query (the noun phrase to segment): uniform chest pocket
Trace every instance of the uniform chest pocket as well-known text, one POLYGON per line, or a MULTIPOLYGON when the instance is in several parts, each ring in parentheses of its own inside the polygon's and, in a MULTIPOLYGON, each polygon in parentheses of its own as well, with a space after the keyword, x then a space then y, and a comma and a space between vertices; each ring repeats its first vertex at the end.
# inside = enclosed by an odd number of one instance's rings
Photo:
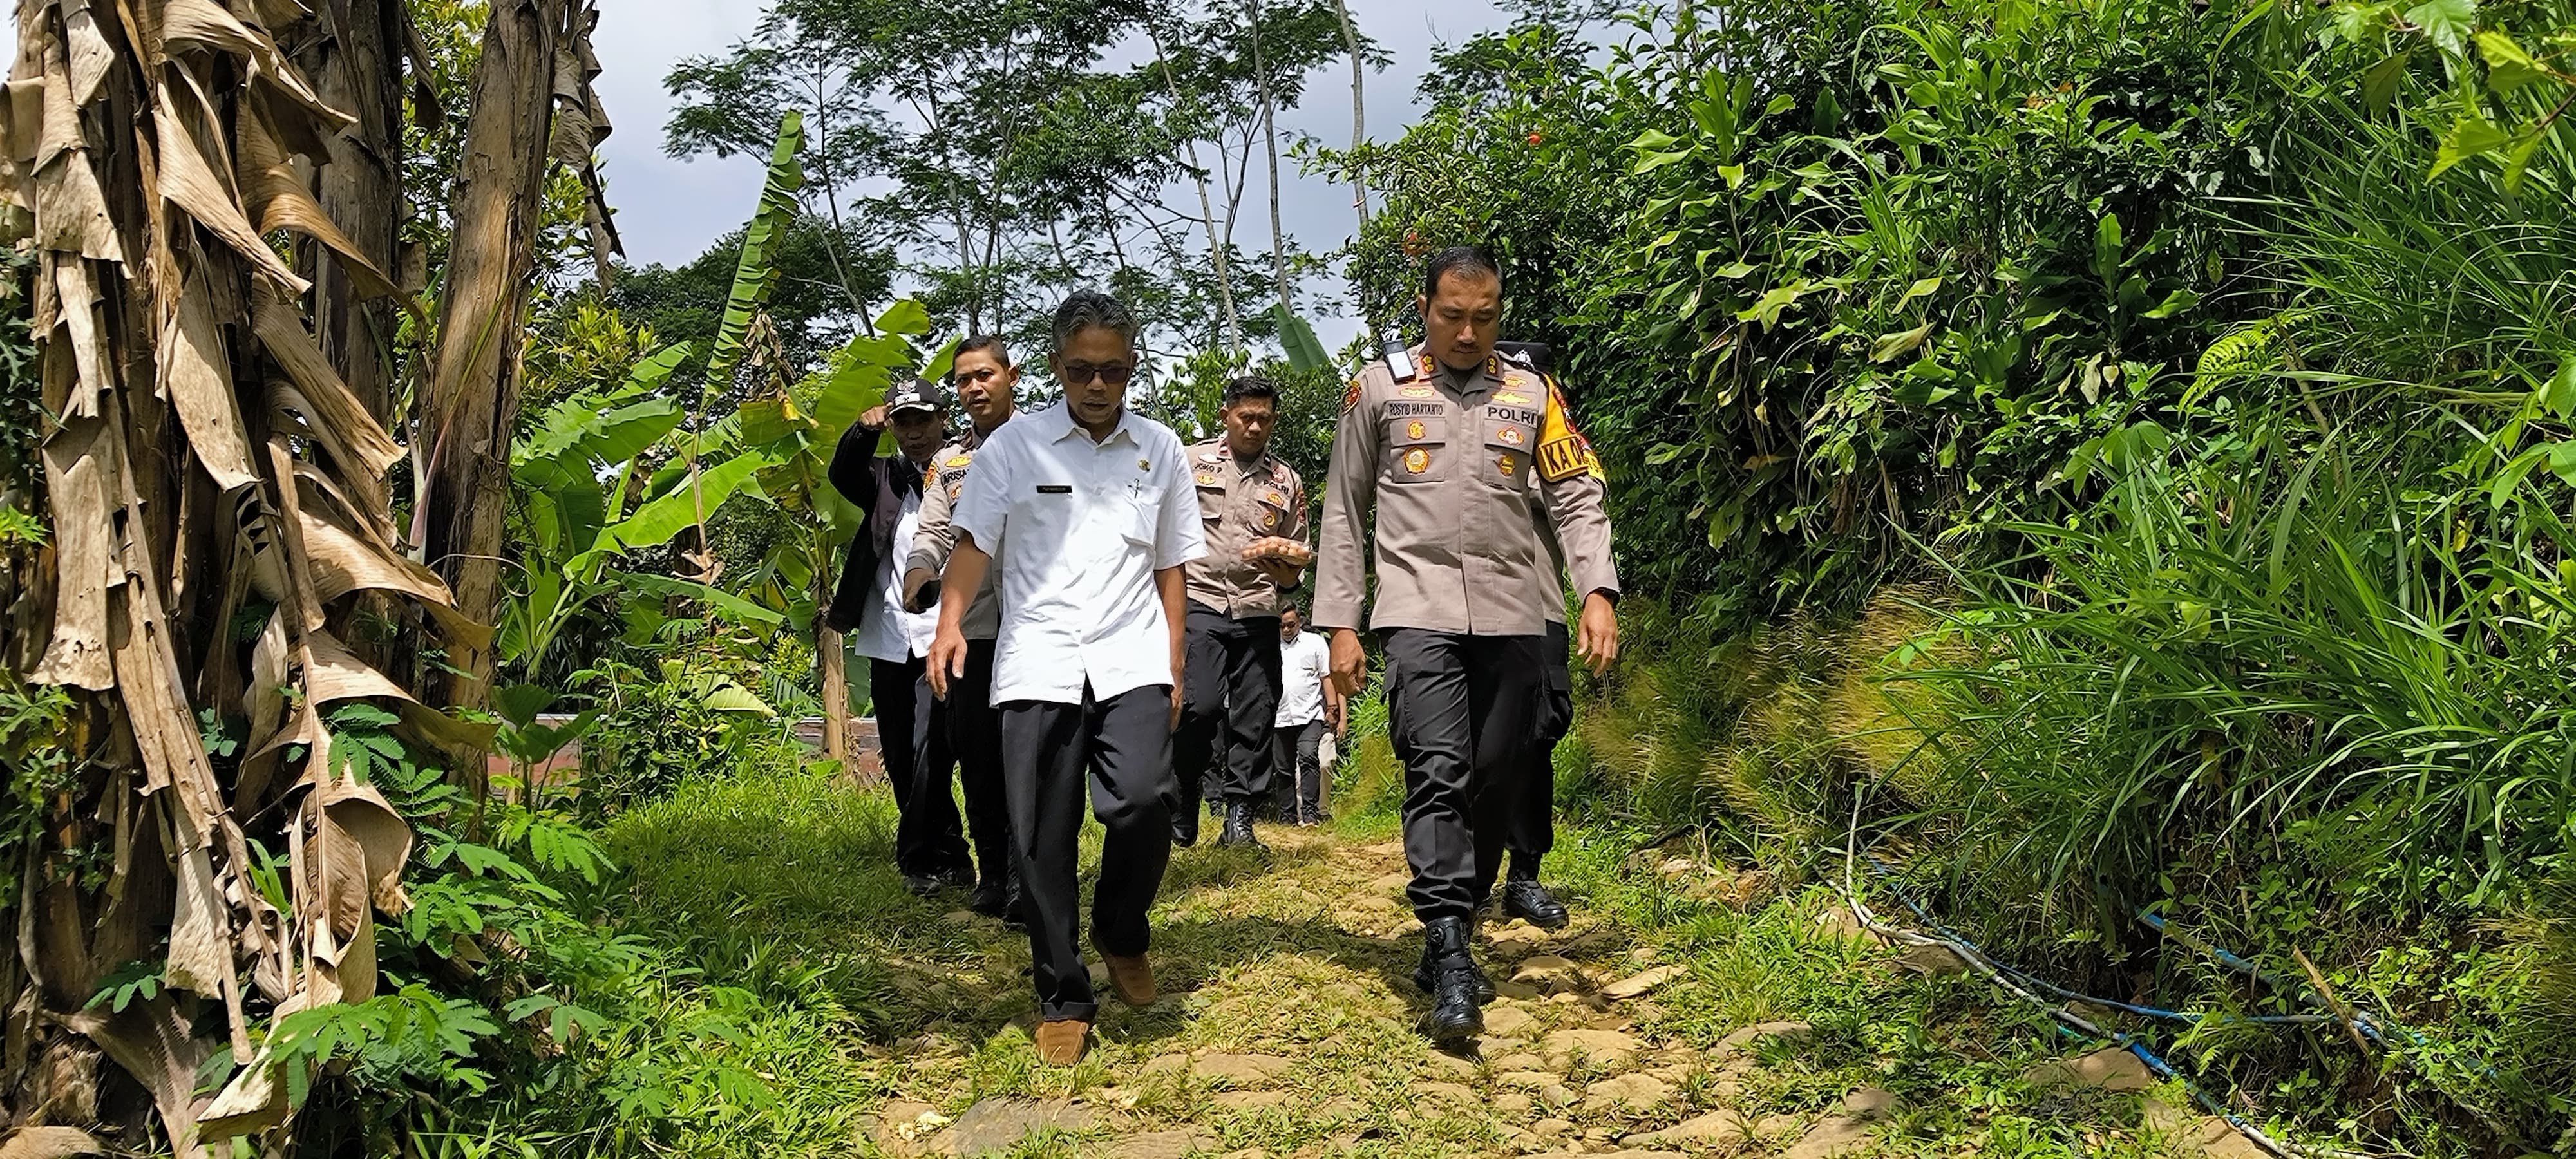
POLYGON ((1476 472, 1496 485, 1510 490, 1526 490, 1529 485, 1536 431, 1534 426, 1488 413, 1482 420, 1484 448, 1476 472))
POLYGON ((1200 516, 1203 520, 1212 522, 1220 519, 1223 513, 1226 491, 1221 479, 1211 471, 1201 471, 1194 476, 1200 516))
POLYGON ((1273 536, 1282 535, 1287 527, 1288 497, 1285 492, 1274 488, 1266 488, 1257 494, 1252 522, 1256 533, 1263 536, 1273 536))
POLYGON ((1452 477, 1455 455, 1448 416, 1435 415, 1412 417, 1391 417, 1384 421, 1385 475, 1390 483, 1398 485, 1442 482, 1452 477))
POLYGON ((1141 498, 1123 496, 1113 501, 1109 515, 1123 538, 1133 545, 1151 549, 1157 541, 1158 505, 1141 498))

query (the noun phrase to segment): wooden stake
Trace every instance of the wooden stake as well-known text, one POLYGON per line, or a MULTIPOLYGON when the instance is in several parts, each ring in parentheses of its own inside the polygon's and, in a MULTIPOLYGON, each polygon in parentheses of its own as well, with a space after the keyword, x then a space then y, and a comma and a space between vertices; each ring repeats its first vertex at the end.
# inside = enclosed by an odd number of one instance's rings
POLYGON ((828 756, 846 772, 856 775, 849 756, 847 705, 848 698, 842 634, 818 623, 816 629, 816 646, 822 681, 824 747, 828 756))

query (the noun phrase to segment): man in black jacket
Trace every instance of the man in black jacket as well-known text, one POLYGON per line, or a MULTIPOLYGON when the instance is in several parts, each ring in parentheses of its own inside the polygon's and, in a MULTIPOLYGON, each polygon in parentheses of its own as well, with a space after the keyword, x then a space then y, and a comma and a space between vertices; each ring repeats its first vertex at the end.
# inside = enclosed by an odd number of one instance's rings
POLYGON ((864 520, 824 616, 826 625, 851 635, 856 651, 868 658, 883 764, 900 810, 895 857, 907 887, 918 894, 974 885, 974 867, 951 789, 953 761, 944 706, 928 691, 924 660, 935 631, 937 614, 905 611, 900 586, 902 563, 919 520, 925 478, 947 433, 945 402, 931 383, 915 380, 894 386, 882 405, 867 412, 842 437, 828 470, 833 487, 862 512, 864 520), (876 453, 890 421, 899 454, 876 453))

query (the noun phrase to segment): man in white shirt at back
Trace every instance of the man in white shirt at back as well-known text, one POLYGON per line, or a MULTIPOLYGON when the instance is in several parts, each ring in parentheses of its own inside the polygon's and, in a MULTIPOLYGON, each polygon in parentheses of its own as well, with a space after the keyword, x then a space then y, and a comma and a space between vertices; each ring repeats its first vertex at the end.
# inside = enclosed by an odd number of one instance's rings
POLYGON ((1272 731, 1273 769, 1291 772, 1293 783, 1281 792, 1283 816, 1301 826, 1316 825, 1322 818, 1320 744, 1328 727, 1337 733, 1344 725, 1344 701, 1339 689, 1330 682, 1329 642, 1320 634, 1302 631, 1302 619, 1296 607, 1284 608, 1280 622, 1282 689, 1272 731))
POLYGON ((1177 796, 1170 737, 1182 705, 1184 564, 1206 553, 1196 497, 1182 443, 1172 431, 1123 407, 1137 363, 1137 321, 1122 303, 1094 290, 1070 296, 1054 315, 1052 369, 1066 400, 1000 427, 979 450, 956 505, 957 545, 944 573, 939 626, 927 663, 938 694, 964 670, 963 610, 977 592, 994 551, 1003 559, 991 698, 1001 715, 1004 785, 1026 904, 1041 1021, 1035 1042, 1041 1061, 1066 1067, 1080 1062, 1098 1006, 1079 944, 1077 857, 1085 796, 1105 830, 1092 914, 1092 937, 1122 1001, 1142 1007, 1155 999, 1147 918, 1171 852, 1168 800, 1177 796))

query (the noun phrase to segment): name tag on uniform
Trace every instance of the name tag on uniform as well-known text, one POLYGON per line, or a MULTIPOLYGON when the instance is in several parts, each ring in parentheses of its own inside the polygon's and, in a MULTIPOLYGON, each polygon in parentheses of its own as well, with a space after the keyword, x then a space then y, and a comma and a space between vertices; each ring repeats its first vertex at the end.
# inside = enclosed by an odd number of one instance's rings
POLYGON ((1038 493, 1050 495, 1059 494, 1070 494, 1072 489, 1069 485, 1039 485, 1036 489, 1038 493))

